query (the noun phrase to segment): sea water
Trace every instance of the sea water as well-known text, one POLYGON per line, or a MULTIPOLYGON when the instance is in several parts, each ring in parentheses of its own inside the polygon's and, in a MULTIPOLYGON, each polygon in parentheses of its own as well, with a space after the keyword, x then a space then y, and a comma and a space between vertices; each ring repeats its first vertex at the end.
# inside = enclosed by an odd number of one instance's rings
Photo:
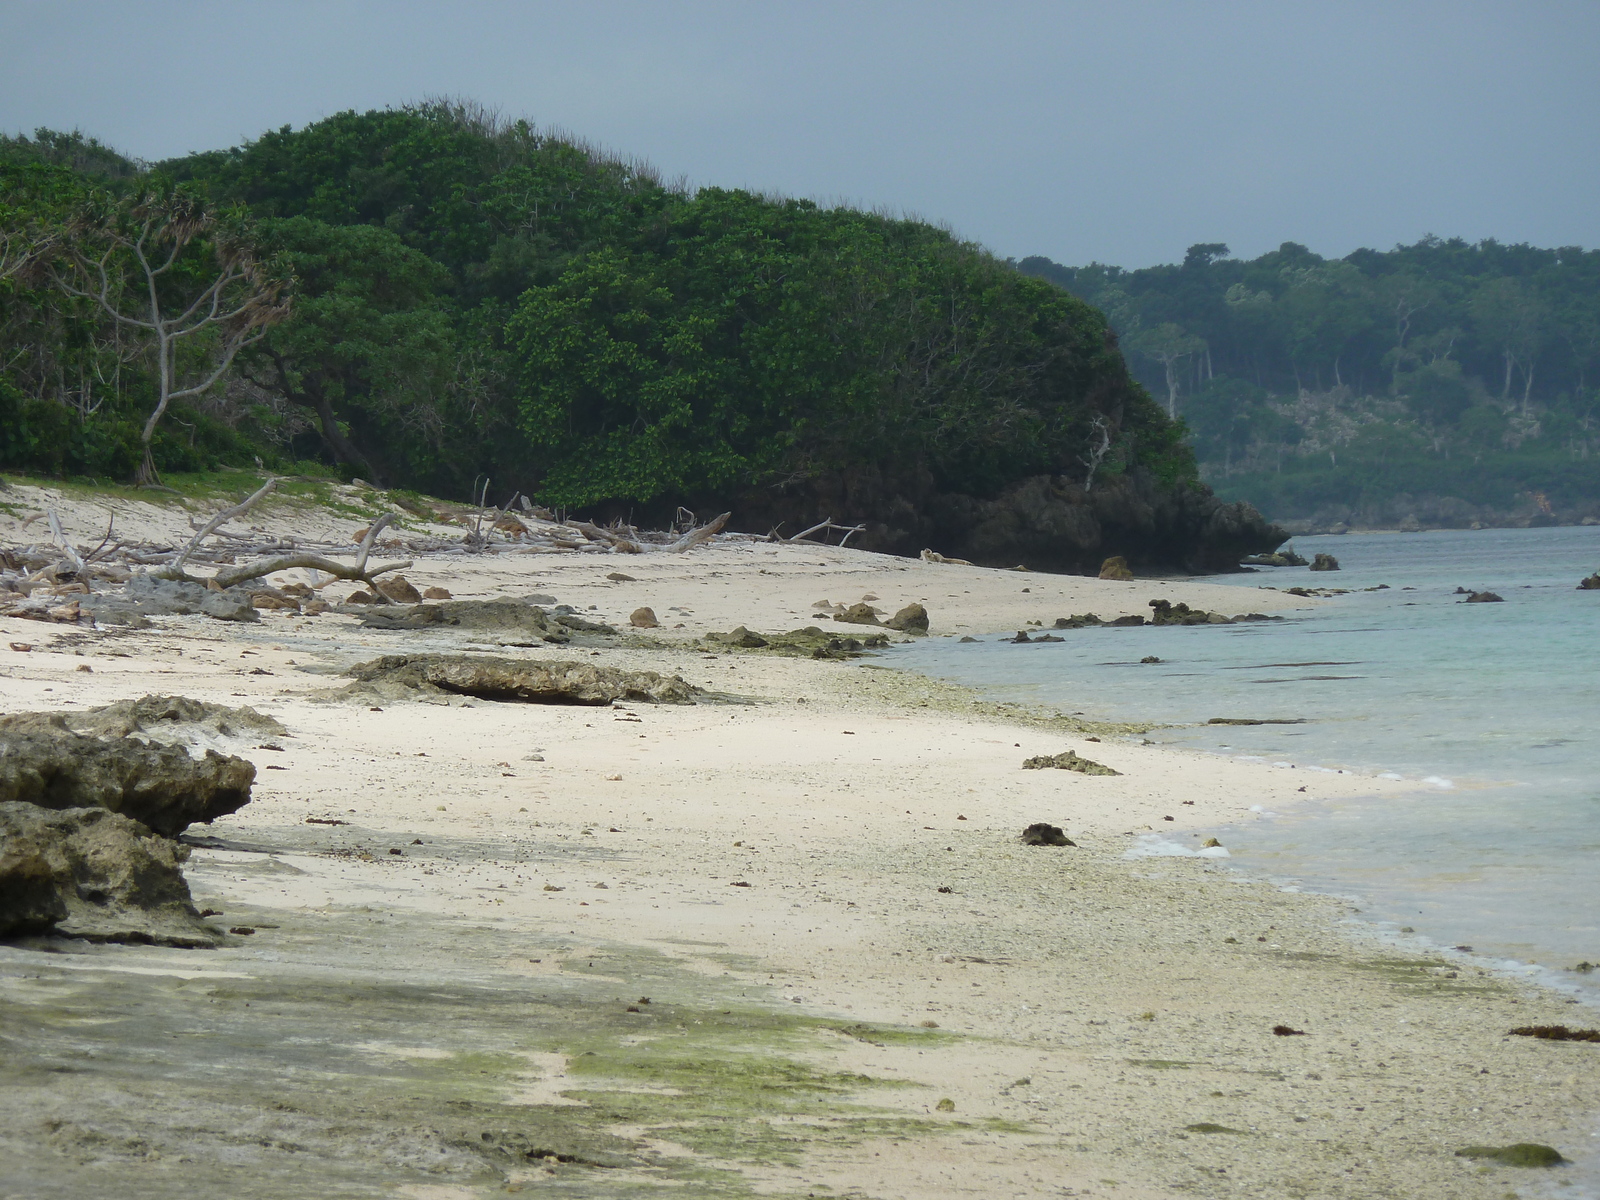
MULTIPOLYGON (((1572 971, 1579 962, 1600 963, 1600 686, 1595 657, 1600 621, 1600 591, 1577 591, 1576 582, 1600 568, 1600 527, 1330 536, 1295 539, 1300 554, 1334 553, 1343 567, 1337 574, 1278 567, 1208 579, 1239 588, 1231 613, 1252 611, 1253 588, 1298 586, 1351 589, 1311 611, 1260 624, 1063 630, 1060 643, 1018 645, 988 635, 975 644, 939 637, 891 652, 897 665, 984 688, 997 697, 1045 704, 1092 718, 1162 722, 1149 739, 1277 765, 1296 801, 1220 834, 1236 865, 1296 886, 1356 896, 1365 916, 1447 946, 1542 966, 1595 999, 1600 973, 1572 971), (1315 800, 1321 770, 1341 770, 1411 780, 1405 794, 1337 801, 1315 800), (1304 721, 1256 726, 1209 725, 1216 717, 1304 721), (1465 603, 1460 588, 1497 592, 1504 603, 1465 603)), ((1149 835, 1140 850, 1184 852, 1180 842, 1149 835)), ((1150 583, 1152 599, 1169 589, 1150 583)))

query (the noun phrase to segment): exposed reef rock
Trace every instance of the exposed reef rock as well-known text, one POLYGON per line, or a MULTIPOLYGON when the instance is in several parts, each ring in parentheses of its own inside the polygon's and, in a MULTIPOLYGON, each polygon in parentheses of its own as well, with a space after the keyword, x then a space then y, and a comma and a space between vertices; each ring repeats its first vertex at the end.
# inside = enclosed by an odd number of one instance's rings
POLYGON ((851 605, 842 612, 834 614, 833 619, 839 622, 866 625, 879 626, 883 624, 879 618, 879 611, 863 601, 851 605))
POLYGON ((1457 1157, 1494 1161, 1507 1166, 1526 1168, 1553 1168, 1569 1161, 1551 1146, 1534 1143, 1516 1143, 1511 1145, 1500 1147, 1476 1146, 1466 1147, 1455 1152, 1457 1157))
POLYGON ((50 933, 98 941, 154 943, 187 947, 215 946, 221 939, 219 932, 201 922, 179 868, 189 855, 189 848, 158 835, 139 822, 100 808, 70 808, 58 812, 28 803, 0 801, 0 937, 50 933))
POLYGON ((1225 503, 1200 484, 1166 484, 1145 470, 1096 479, 1092 491, 1063 476, 1040 475, 1023 479, 988 497, 942 492, 930 476, 891 479, 882 472, 862 470, 792 485, 806 494, 779 489, 747 493, 732 505, 744 530, 763 533, 781 522, 808 524, 845 512, 868 526, 851 544, 869 550, 913 557, 930 544, 943 547, 942 560, 961 558, 982 566, 1011 567, 1021 562, 1036 570, 1094 575, 1107 557, 1123 556, 1130 566, 1178 567, 1198 573, 1234 572, 1245 555, 1271 552, 1289 536, 1246 503, 1225 503))
POLYGON ((1247 556, 1242 561, 1242 565, 1273 567, 1300 567, 1308 565, 1308 561, 1302 556, 1295 552, 1292 547, 1287 547, 1274 553, 1247 556))
POLYGON ((1021 840, 1024 845, 1043 846, 1073 847, 1077 844, 1069 839, 1062 828, 1043 822, 1037 822, 1026 827, 1021 836, 1021 840))
POLYGON ((1600 572, 1582 579, 1578 585, 1578 590, 1600 590, 1600 572))
POLYGON ((1123 581, 1131 581, 1134 577, 1133 573, 1129 567, 1124 555, 1116 555, 1106 559, 1102 564, 1097 577, 1102 580, 1123 581))
POLYGON ((1093 776, 1117 776, 1123 773, 1078 755, 1073 751, 1069 750, 1053 756, 1036 756, 1026 759, 1023 764, 1023 769, 1062 769, 1093 776))
POLYGON ((209 822, 248 804, 255 773, 253 763, 209 750, 198 760, 180 746, 151 745, 132 737, 109 740, 78 734, 67 727, 65 714, 25 714, 29 718, 0 731, 0 802, 23 802, 54 810, 94 807, 123 814, 164 835, 175 836, 194 822, 209 822))
POLYGON ((345 690, 347 694, 400 699, 420 693, 468 695, 494 701, 551 704, 606 705, 618 700, 682 704, 694 703, 695 690, 678 676, 664 676, 652 671, 629 672, 602 666, 569 661, 546 662, 460 655, 393 655, 354 666, 346 673, 358 681, 345 690))
POLYGON ((373 606, 363 608, 359 613, 363 627, 384 630, 402 631, 449 627, 500 635, 509 639, 522 638, 525 645, 538 641, 560 645, 570 641, 574 632, 616 635, 616 628, 587 620, 565 605, 549 609, 526 600, 506 600, 454 601, 403 606, 373 606))
POLYGON ((145 573, 133 575, 121 593, 111 593, 83 596, 80 601, 81 608, 103 624, 123 624, 141 626, 151 616, 200 614, 227 621, 252 622, 261 619, 252 602, 251 589, 243 586, 225 590, 213 590, 200 583, 165 579, 145 573))
POLYGON ((199 746, 287 736, 287 730, 276 720, 249 707, 232 707, 175 696, 149 695, 85 710, 51 713, 25 712, 0 717, 0 732, 59 732, 63 730, 98 738, 138 737, 161 744, 199 746))
POLYGON ((1317 553, 1309 568, 1312 571, 1324 572, 1329 571, 1337 571, 1341 569, 1340 565, 1336 557, 1327 553, 1317 553))
POLYGON ((768 651, 785 656, 801 656, 822 659, 847 659, 860 657, 872 650, 888 647, 890 639, 887 634, 863 634, 859 636, 843 636, 812 626, 787 632, 761 635, 741 626, 728 633, 711 633, 704 639, 709 648, 731 648, 768 651))
POLYGON ((927 634, 929 627, 929 616, 923 604, 913 602, 900 609, 885 623, 889 629, 912 634, 927 634))

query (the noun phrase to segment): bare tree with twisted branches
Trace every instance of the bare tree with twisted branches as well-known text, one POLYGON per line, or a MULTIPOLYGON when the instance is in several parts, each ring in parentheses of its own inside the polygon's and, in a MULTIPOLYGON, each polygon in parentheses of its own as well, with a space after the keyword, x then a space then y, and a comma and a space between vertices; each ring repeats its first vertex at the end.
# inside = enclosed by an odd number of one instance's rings
POLYGON ((156 428, 174 400, 200 395, 219 381, 239 353, 288 316, 291 280, 257 252, 240 212, 219 210, 185 189, 155 184, 123 200, 99 195, 50 241, 45 270, 63 293, 91 301, 121 327, 146 340, 157 361, 158 400, 140 432, 143 452, 135 481, 142 486, 159 483, 150 448, 156 428), (178 350, 195 345, 200 365, 186 368, 178 350))

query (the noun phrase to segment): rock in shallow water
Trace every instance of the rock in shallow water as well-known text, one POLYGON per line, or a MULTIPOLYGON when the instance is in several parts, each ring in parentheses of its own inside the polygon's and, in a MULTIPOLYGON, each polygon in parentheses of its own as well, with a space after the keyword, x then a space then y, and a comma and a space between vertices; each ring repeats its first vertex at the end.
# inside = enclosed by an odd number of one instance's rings
POLYGON ((0 802, 0 936, 52 933, 98 941, 136 942, 195 947, 218 945, 220 934, 200 920, 180 869, 189 849, 154 833, 140 823, 99 808, 71 808, 56 812, 29 803, 0 802))

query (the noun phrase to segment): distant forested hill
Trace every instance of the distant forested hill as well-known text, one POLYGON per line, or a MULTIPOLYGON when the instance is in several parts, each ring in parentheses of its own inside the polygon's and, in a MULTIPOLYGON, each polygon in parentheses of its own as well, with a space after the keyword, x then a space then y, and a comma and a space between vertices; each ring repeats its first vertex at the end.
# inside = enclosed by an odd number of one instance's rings
POLYGON ((1243 508, 1219 518, 1178 426, 1131 376, 1099 310, 926 223, 731 190, 669 186, 647 167, 453 102, 336 116, 226 149, 152 165, 133 162, 76 133, 0 140, 0 465, 120 479, 221 462, 316 460, 379 482, 465 497, 491 478, 491 497, 523 492, 549 505, 646 516, 686 506, 733 506, 744 524, 828 517, 872 522, 867 544, 911 553, 935 540, 951 551, 1089 570, 1103 553, 1216 567, 1277 536, 1243 508))
POLYGON ((1315 518, 1318 524, 1458 524, 1593 517, 1600 507, 1600 251, 1429 238, 1385 252, 1364 250, 1330 261, 1293 242, 1251 261, 1232 258, 1224 244, 1193 245, 1182 263, 1130 271, 1110 266, 1065 267, 1038 256, 1018 263, 1021 272, 1049 280, 1106 312, 1135 373, 1189 429, 1205 477, 1224 495, 1247 498, 1275 518, 1315 518))

